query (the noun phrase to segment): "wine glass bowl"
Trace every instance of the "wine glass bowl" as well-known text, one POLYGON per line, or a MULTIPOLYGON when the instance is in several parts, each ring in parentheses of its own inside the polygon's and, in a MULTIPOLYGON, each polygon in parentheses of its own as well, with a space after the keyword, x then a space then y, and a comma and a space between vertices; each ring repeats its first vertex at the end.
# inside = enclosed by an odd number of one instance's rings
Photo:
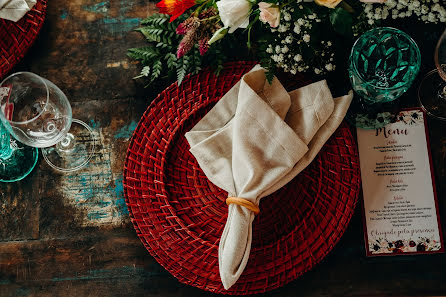
POLYGON ((438 43, 437 43, 434 55, 434 59, 435 63, 438 73, 443 80, 446 81, 446 28, 445 30, 439 39, 438 43))
POLYGON ((421 83, 418 90, 418 98, 420 105, 425 112, 432 117, 441 120, 446 120, 446 29, 440 37, 437 43, 434 54, 434 59, 436 68, 426 74, 421 83))
POLYGON ((413 39, 403 31, 394 28, 386 27, 379 27, 368 31, 359 37, 353 46, 351 52, 349 63, 349 75, 354 91, 360 96, 371 103, 383 103, 395 100, 405 93, 410 86, 417 75, 420 68, 421 55, 417 45, 413 39))
POLYGON ((12 86, 10 96, 1 98, 0 104, 1 110, 8 110, 12 113, 10 119, 6 119, 4 114, 0 112, 0 117, 3 123, 16 140, 30 146, 40 148, 52 146, 60 141, 66 134, 70 128, 72 117, 72 111, 68 100, 62 91, 55 85, 51 82, 33 73, 27 72, 20 72, 12 75, 5 79, 1 84, 3 86, 12 86))

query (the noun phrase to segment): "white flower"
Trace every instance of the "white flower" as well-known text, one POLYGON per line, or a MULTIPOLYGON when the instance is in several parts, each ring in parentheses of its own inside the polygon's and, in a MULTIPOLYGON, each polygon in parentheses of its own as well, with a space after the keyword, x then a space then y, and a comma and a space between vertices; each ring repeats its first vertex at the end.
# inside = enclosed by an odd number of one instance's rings
POLYGON ((286 45, 282 48, 281 52, 282 50, 282 53, 286 53, 290 50, 289 49, 286 45))
POLYGON ((326 64, 325 67, 327 71, 332 71, 333 70, 333 66, 330 62, 329 64, 326 64))
POLYGON ((299 54, 298 54, 294 56, 294 60, 297 62, 301 61, 302 60, 302 56, 299 54))
POLYGON ((288 35, 285 39, 285 43, 291 44, 293 39, 292 36, 293 35, 288 35))
POLYGON ((321 72, 321 70, 317 68, 314 68, 315 75, 316 74, 320 74, 321 72))
POLYGON ((281 51, 281 49, 279 45, 276 45, 275 50, 276 53, 280 53, 281 51))
POLYGON ((249 16, 251 9, 252 5, 250 1, 244 0, 221 0, 216 2, 221 20, 223 22, 224 26, 229 28, 229 33, 233 33, 237 28, 246 28, 249 23, 249 16))
POLYGON ((282 32, 281 33, 285 32, 290 28, 286 25, 282 24, 280 24, 278 28, 278 32, 282 32))
POLYGON ((332 42, 331 41, 327 41, 327 45, 330 46, 332 45, 332 42))
POLYGON ((303 37, 303 41, 307 42, 307 44, 310 40, 310 35, 309 34, 305 34, 303 37))
POLYGON ((300 34, 301 33, 301 29, 299 24, 295 23, 295 26, 293 31, 297 34, 300 34))

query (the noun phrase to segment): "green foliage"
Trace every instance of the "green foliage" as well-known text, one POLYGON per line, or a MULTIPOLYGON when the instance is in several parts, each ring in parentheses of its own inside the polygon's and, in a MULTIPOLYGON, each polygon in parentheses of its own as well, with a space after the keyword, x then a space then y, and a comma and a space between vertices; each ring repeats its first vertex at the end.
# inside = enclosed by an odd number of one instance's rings
POLYGON ((185 16, 182 16, 173 22, 169 22, 170 16, 163 14, 155 14, 141 21, 141 27, 135 30, 139 32, 147 39, 149 45, 141 48, 132 48, 128 50, 127 54, 130 58, 141 61, 143 67, 140 74, 134 78, 140 78, 145 77, 149 78, 149 84, 153 82, 158 78, 162 77, 170 80, 176 78, 179 85, 188 73, 197 74, 203 67, 212 66, 217 74, 223 69, 223 65, 228 59, 219 46, 212 46, 205 55, 201 56, 197 45, 183 57, 178 59, 176 55, 178 46, 183 36, 176 34, 176 28, 181 22, 185 20, 185 16))
POLYGON ((143 77, 147 77, 150 73, 150 71, 151 67, 149 66, 144 66, 142 70, 141 71, 140 75, 139 75, 133 78, 135 79, 143 77))
POLYGON ((344 36, 352 36, 353 34, 352 30, 353 20, 352 14, 348 12, 343 8, 339 7, 337 7, 330 12, 330 14, 329 18, 335 32, 344 36))
POLYGON ((185 76, 187 72, 187 69, 189 64, 189 60, 187 56, 184 56, 178 61, 177 66, 176 73, 177 71, 177 77, 179 84, 181 83, 185 76))

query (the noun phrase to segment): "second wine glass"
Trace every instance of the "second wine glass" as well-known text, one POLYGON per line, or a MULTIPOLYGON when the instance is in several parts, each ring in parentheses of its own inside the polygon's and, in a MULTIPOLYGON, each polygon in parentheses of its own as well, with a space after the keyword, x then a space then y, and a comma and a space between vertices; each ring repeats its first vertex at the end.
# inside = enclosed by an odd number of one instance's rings
POLYGON ((20 72, 11 75, 0 83, 0 87, 5 86, 11 88, 11 94, 0 102, 1 110, 8 110, 12 113, 7 117, 0 111, 0 118, 4 125, 15 139, 25 144, 33 147, 42 148, 42 154, 49 165, 55 169, 64 172, 69 172, 77 170, 85 166, 93 155, 95 143, 91 128, 83 122, 79 120, 72 119, 72 109, 66 96, 54 83, 33 73, 27 72, 20 72))
POLYGON ((434 59, 436 68, 428 73, 423 79, 419 87, 418 94, 419 102, 421 106, 426 112, 429 115, 440 120, 446 121, 446 29, 442 34, 437 43, 434 54, 434 59))

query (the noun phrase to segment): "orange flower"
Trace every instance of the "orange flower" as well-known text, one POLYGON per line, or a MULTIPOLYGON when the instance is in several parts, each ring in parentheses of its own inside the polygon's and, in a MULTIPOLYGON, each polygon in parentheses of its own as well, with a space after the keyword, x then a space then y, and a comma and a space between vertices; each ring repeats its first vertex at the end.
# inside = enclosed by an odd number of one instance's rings
POLYGON ((188 9, 196 4, 195 0, 163 0, 156 4, 159 9, 160 13, 168 14, 171 15, 170 22, 171 22, 177 18, 181 15, 188 9))

